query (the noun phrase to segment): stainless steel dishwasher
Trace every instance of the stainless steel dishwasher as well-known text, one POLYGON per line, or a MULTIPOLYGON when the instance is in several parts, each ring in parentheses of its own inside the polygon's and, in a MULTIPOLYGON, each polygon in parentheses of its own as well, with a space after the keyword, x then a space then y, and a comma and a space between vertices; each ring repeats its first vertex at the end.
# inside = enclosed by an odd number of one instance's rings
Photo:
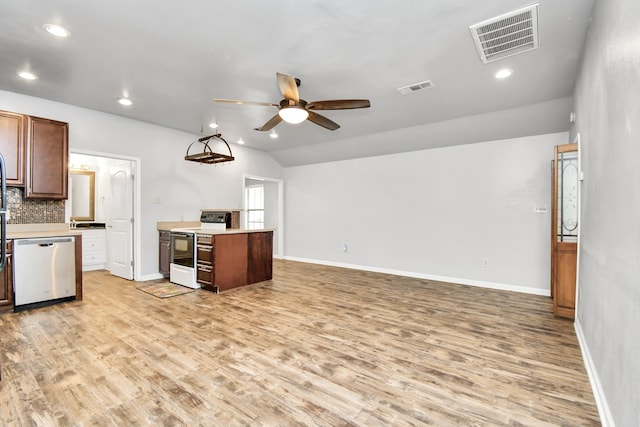
POLYGON ((18 311, 28 308, 33 308, 68 300, 75 299, 76 292, 75 283, 75 239, 72 235, 68 237, 60 237, 29 239, 15 239, 13 252, 14 270, 14 311, 18 311))

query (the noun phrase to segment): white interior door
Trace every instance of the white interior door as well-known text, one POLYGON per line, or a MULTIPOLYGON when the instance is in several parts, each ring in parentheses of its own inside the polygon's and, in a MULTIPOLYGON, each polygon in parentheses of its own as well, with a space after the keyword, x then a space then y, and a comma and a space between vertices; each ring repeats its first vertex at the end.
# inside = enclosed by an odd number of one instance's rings
POLYGON ((130 171, 124 168, 113 168, 110 172, 112 198, 110 221, 108 230, 110 231, 110 255, 111 265, 110 270, 111 274, 129 280, 133 280, 133 196, 133 180, 130 171))

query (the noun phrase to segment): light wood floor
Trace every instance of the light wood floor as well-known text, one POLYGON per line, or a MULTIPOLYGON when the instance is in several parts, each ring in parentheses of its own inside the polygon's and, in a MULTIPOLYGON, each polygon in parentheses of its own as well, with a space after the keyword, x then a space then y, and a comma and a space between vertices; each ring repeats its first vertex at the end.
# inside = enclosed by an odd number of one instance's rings
POLYGON ((104 272, 85 273, 85 300, 0 316, 2 379, 0 383, 0 424, 11 426, 96 426, 327 425, 397 426, 406 425, 487 425, 570 426, 599 425, 597 412, 571 321, 553 318, 550 298, 292 262, 275 260, 273 280, 216 295, 203 290, 162 300, 136 289, 136 283, 113 278, 104 272))

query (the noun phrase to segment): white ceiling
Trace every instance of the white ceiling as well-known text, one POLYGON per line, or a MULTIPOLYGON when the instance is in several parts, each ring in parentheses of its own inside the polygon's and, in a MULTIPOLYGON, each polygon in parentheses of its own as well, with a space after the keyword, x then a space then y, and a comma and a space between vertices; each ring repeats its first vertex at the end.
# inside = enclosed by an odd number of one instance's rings
POLYGON ((0 3, 0 89, 31 95, 167 126, 197 134, 213 132, 206 125, 215 120, 229 143, 242 138, 248 146, 269 152, 285 166, 568 130, 572 93, 594 0, 539 0, 540 48, 484 65, 480 60, 468 26, 534 3, 526 0, 304 0, 191 0, 187 1, 137 0, 84 1, 70 0, 19 0, 0 3), (333 132, 308 122, 297 125, 282 123, 275 128, 280 138, 271 140, 268 132, 254 131, 277 112, 271 107, 212 103, 213 97, 277 103, 281 98, 275 76, 277 71, 301 78, 300 96, 307 101, 367 97, 373 105, 368 109, 321 112, 342 126, 333 132), (407 95, 400 95, 395 88, 430 79, 436 87, 407 95), (42 29, 45 23, 61 24, 71 31, 71 38, 56 39, 42 29), (15 74, 26 67, 40 77, 34 81, 25 81, 15 74), (505 67, 515 70, 510 78, 500 81, 494 78, 495 71, 505 67), (135 102, 128 108, 114 101, 125 94, 135 102))

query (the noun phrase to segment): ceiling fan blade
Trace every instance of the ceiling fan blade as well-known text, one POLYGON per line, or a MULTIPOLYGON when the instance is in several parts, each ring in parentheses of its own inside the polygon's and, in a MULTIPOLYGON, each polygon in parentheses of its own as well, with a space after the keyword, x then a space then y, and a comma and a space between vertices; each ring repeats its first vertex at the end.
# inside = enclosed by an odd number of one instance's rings
POLYGON ((256 105, 267 106, 280 107, 278 106, 280 105, 271 103, 263 102, 243 101, 237 100, 217 99, 213 99, 214 102, 229 103, 243 105, 256 105))
POLYGON ((347 109, 370 108, 370 101, 366 99, 346 99, 344 100, 330 100, 309 102, 307 105, 307 109, 320 110, 338 110, 347 109))
POLYGON ((256 128, 256 130, 261 131, 268 131, 270 130, 282 121, 282 119, 279 114, 276 114, 260 128, 256 128))
POLYGON ((291 76, 277 72, 276 74, 279 88, 284 98, 293 100, 297 102, 299 101, 299 95, 295 78, 291 76))
POLYGON ((332 131, 341 127, 338 124, 327 118, 323 116, 312 111, 308 111, 309 115, 308 120, 316 124, 332 131))

